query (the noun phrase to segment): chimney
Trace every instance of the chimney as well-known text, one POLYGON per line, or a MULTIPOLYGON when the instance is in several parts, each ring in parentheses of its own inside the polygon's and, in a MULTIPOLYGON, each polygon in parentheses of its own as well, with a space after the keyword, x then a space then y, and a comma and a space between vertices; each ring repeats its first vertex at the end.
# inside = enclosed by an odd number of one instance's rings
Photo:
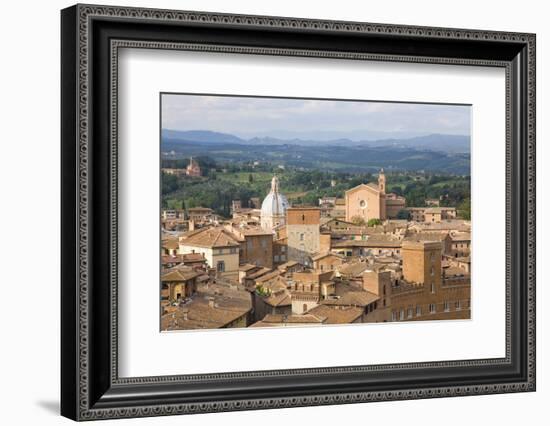
POLYGON ((195 224, 194 220, 189 219, 191 220, 188 221, 188 225, 189 231, 194 231, 195 229, 195 224))

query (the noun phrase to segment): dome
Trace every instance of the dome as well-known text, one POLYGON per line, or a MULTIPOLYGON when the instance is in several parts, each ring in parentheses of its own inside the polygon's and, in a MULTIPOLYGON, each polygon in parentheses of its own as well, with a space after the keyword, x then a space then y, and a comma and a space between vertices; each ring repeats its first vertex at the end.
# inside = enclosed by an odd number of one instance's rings
POLYGON ((276 176, 272 178, 271 189, 270 193, 266 196, 262 203, 261 210, 261 216, 267 218, 267 217, 280 216, 284 217, 289 206, 288 200, 286 198, 283 194, 279 192, 279 181, 276 176))

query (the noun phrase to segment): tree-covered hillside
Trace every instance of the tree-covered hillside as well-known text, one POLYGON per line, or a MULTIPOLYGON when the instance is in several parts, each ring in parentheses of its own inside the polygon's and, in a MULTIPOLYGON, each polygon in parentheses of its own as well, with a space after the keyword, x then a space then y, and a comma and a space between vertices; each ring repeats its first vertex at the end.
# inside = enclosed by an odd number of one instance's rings
MULTIPOLYGON (((355 173, 347 171, 304 170, 293 168, 282 168, 268 163, 220 164, 208 157, 200 156, 197 159, 205 176, 198 178, 184 176, 180 177, 162 173, 162 207, 176 208, 204 206, 211 208, 224 217, 229 217, 232 200, 241 200, 242 206, 248 206, 251 198, 256 197, 262 199, 269 191, 271 178, 275 174, 280 178, 281 190, 294 205, 302 204, 317 205, 318 199, 324 196, 343 197, 346 190, 362 183, 376 182, 377 175, 366 172, 355 173)), ((470 176, 459 176, 450 174, 391 172, 386 172, 388 191, 397 193, 406 197, 408 206, 415 207, 425 206, 425 199, 440 199, 441 206, 456 206, 462 217, 469 218, 470 206, 470 176)), ((163 160, 163 167, 175 167, 182 168, 187 165, 188 159, 163 160)))

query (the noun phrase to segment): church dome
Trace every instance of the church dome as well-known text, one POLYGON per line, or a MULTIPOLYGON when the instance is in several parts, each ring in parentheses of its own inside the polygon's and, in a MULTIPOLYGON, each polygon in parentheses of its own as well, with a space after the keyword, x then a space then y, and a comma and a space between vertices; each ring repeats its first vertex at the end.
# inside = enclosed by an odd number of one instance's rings
POLYGON ((262 203, 261 210, 261 216, 264 217, 285 216, 287 208, 290 206, 287 199, 283 194, 279 192, 279 182, 278 177, 274 176, 271 183, 271 189, 270 193, 266 196, 262 203))

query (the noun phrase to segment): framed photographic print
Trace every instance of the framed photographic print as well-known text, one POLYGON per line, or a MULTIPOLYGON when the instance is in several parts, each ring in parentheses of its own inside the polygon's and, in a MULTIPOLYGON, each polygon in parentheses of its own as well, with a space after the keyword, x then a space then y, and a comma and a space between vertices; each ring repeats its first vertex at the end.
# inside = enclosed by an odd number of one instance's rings
POLYGON ((535 36, 531 34, 83 5, 62 10, 62 377, 61 414, 75 420, 133 417, 529 391, 535 391, 535 36))

